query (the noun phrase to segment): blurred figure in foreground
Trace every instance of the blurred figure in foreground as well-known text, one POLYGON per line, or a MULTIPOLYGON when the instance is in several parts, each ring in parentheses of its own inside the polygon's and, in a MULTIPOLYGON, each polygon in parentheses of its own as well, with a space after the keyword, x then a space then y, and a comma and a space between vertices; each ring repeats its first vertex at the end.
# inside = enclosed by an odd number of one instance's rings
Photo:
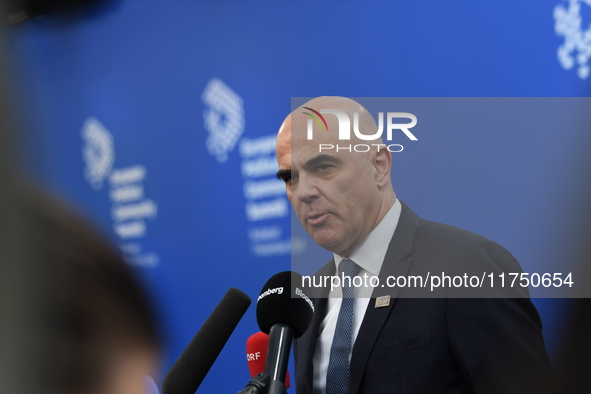
MULTIPOLYGON (((143 290, 117 251, 75 213, 63 204, 24 182, 14 167, 12 140, 14 125, 8 120, 13 113, 6 87, 5 62, 2 37, 5 26, 3 20, 0 24, 0 393, 21 394, 148 394, 145 375, 155 375, 160 348, 160 336, 153 310, 143 290)), ((4 4, 0 1, 0 15, 4 4)))
MULTIPOLYGON (((29 333, 34 338, 18 338, 25 346, 15 351, 25 351, 28 361, 17 373, 23 383, 32 378, 40 385, 35 392, 63 394, 146 394, 145 375, 155 376, 160 348, 160 339, 155 316, 144 292, 119 254, 82 220, 64 206, 32 189, 22 189, 14 212, 24 219, 26 226, 20 234, 21 259, 16 263, 28 266, 28 277, 22 277, 21 282, 35 297, 26 298, 19 308, 25 308, 38 331, 29 333), (26 349, 28 341, 36 342, 37 346, 26 349)), ((3 337, 2 342, 11 341, 12 337, 3 337)), ((12 335, 21 336, 18 331, 12 335)))

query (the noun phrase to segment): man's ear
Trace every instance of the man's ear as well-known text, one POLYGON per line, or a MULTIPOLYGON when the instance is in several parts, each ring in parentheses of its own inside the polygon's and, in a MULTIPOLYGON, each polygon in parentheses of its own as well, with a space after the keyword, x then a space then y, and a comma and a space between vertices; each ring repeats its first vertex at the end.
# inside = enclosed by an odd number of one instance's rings
POLYGON ((379 151, 377 149, 376 154, 373 165, 376 170, 376 181, 379 188, 386 186, 390 180, 390 173, 392 162, 392 158, 391 154, 385 145, 384 147, 378 146, 379 151))

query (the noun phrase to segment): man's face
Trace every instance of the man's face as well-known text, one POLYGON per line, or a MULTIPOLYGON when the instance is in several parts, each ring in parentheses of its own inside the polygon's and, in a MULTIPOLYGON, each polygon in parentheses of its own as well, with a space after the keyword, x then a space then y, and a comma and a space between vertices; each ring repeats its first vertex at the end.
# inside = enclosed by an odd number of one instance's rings
POLYGON ((338 141, 336 121, 331 130, 314 130, 314 140, 306 140, 306 119, 294 113, 283 124, 277 139, 277 157, 280 170, 278 174, 286 183, 288 197, 302 225, 318 245, 347 258, 363 241, 374 226, 379 206, 378 187, 376 183, 376 169, 372 164, 373 152, 365 153, 332 150, 319 152, 319 144, 348 145, 355 141, 338 141))

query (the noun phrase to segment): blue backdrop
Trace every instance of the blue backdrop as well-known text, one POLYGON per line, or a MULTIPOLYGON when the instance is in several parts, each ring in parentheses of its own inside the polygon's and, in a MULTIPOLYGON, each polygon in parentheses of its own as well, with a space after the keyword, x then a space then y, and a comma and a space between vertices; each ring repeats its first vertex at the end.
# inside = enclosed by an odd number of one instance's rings
MULTIPOLYGON (((291 107, 291 98, 324 95, 391 97, 587 96, 589 92, 588 61, 589 44, 580 37, 589 27, 591 8, 585 2, 552 0, 530 2, 416 1, 319 2, 313 1, 283 2, 122 0, 102 10, 77 16, 48 16, 14 27, 10 39, 26 134, 27 165, 37 177, 85 211, 115 240, 151 290, 164 320, 168 342, 162 370, 167 370, 230 286, 238 287, 255 299, 264 282, 273 274, 290 268, 290 209, 280 181, 275 180, 274 134, 291 107)), ((573 230, 578 225, 582 186, 587 185, 586 130, 565 127, 549 134, 525 127, 520 135, 493 134, 476 129, 469 135, 433 138, 419 150, 408 154, 392 175, 397 194, 424 218, 448 223, 480 233, 507 247, 528 268, 541 260, 573 263, 573 230)), ((249 379, 244 353, 245 339, 258 330, 252 306, 203 384, 200 392, 237 392, 249 379)), ((554 357, 560 338, 565 300, 537 299, 549 351, 554 357)))

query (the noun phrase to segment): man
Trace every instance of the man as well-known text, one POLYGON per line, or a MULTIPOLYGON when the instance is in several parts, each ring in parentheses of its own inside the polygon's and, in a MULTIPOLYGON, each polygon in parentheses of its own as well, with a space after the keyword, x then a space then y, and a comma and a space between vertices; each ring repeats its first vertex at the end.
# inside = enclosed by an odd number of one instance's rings
MULTIPOLYGON (((424 293, 398 287, 376 287, 371 294, 366 288, 355 288, 343 280, 339 289, 326 288, 315 299, 316 311, 311 325, 305 334, 294 342, 297 394, 410 393, 552 393, 553 375, 541 332, 541 322, 525 288, 508 293, 491 287, 486 294, 498 298, 464 298, 475 293, 459 293, 452 289, 439 289, 426 299, 424 293)), ((511 254, 499 245, 480 236, 454 227, 421 219, 405 204, 397 200, 390 178, 392 154, 377 141, 361 141, 352 133, 346 144, 374 144, 368 152, 328 149, 320 151, 319 144, 338 145, 338 124, 336 115, 325 115, 319 125, 313 124, 313 140, 307 138, 308 119, 323 109, 336 109, 347 113, 354 128, 354 114, 358 113, 358 128, 365 135, 375 134, 378 126, 366 109, 355 101, 340 97, 320 97, 310 101, 287 117, 278 132, 276 149, 279 166, 278 177, 285 181, 288 197, 302 225, 317 244, 334 253, 334 258, 316 273, 317 277, 335 276, 350 277, 377 276, 383 284, 388 277, 424 275, 435 267, 441 272, 477 273, 521 272, 520 267, 511 254)))

